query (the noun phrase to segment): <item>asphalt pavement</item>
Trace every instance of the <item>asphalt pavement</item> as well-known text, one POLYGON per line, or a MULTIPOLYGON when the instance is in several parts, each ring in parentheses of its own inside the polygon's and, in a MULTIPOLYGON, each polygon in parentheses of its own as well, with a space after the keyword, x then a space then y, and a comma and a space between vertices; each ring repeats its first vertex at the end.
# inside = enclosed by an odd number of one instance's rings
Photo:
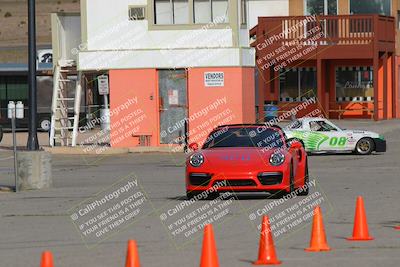
MULTIPOLYGON (((107 267, 124 266, 127 239, 137 240, 142 266, 199 266, 201 249, 201 232, 193 230, 204 221, 194 219, 204 215, 209 210, 214 210, 212 216, 219 257, 220 266, 249 266, 257 258, 259 238, 258 225, 261 221, 261 215, 265 213, 275 220, 272 225, 277 224, 274 232, 276 249, 283 266, 400 266, 400 231, 392 228, 400 224, 400 120, 374 123, 370 121, 351 122, 345 121, 337 123, 345 128, 371 129, 384 134, 388 143, 387 153, 368 156, 342 155, 327 155, 309 156, 310 173, 313 184, 309 197, 297 197, 278 203, 276 199, 267 199, 265 194, 241 194, 233 201, 228 194, 225 201, 206 200, 185 204, 184 163, 185 155, 178 153, 134 153, 119 155, 53 155, 53 189, 16 193, 0 192, 0 266, 15 267, 39 266, 41 251, 51 250, 57 267, 68 266, 107 267), (109 232, 89 238, 80 230, 81 223, 70 218, 86 203, 92 203, 114 192, 130 181, 137 182, 138 186, 131 182, 129 190, 136 190, 138 198, 146 198, 135 217, 125 217, 127 224, 120 228, 114 223, 109 232), (328 242, 332 250, 328 252, 310 253, 303 251, 309 244, 311 229, 311 217, 307 216, 314 205, 321 204, 328 242), (350 242, 346 240, 352 233, 356 197, 360 195, 364 198, 370 234, 376 239, 366 242, 350 242), (193 222, 191 229, 174 227, 184 220, 193 222), (293 217, 299 209, 304 213, 293 217)), ((12 152, 0 149, 0 186, 13 186, 13 165, 12 152)), ((126 192, 119 191, 121 200, 126 192)))

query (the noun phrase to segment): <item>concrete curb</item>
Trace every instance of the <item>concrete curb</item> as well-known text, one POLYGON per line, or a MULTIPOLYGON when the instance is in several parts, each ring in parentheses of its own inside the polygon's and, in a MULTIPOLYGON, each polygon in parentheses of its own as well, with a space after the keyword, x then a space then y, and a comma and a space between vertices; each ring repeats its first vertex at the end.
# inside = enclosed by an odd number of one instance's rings
POLYGON ((153 152, 170 153, 182 153, 183 151, 183 149, 182 148, 176 149, 178 148, 172 148, 167 146, 165 147, 134 147, 128 148, 130 154, 131 153, 149 153, 153 152))
POLYGON ((87 150, 83 147, 78 146, 76 147, 42 147, 43 149, 44 150, 53 154, 77 155, 107 155, 122 154, 126 154, 130 151, 126 148, 120 148, 102 147, 100 147, 105 149, 100 151, 96 149, 87 149, 87 150))
POLYGON ((50 147, 46 146, 42 149, 53 154, 76 155, 114 155, 118 154, 137 153, 182 153, 184 149, 176 149, 169 147, 140 147, 122 148, 100 147, 96 149, 88 149, 84 147, 76 146, 78 147, 50 147))

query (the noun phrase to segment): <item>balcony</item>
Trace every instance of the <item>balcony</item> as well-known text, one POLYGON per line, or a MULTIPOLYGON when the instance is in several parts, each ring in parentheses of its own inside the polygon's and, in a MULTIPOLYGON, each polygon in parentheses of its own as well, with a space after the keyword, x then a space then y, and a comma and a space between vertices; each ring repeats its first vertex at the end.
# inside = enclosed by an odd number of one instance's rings
POLYGON ((258 17, 258 25, 250 30, 251 45, 256 48, 258 58, 262 57, 266 60, 273 60, 282 61, 282 57, 288 63, 286 59, 300 60, 313 59, 347 59, 351 58, 358 59, 369 59, 379 55, 379 52, 395 52, 395 19, 391 17, 376 15, 340 15, 336 16, 311 16, 289 17, 258 17))

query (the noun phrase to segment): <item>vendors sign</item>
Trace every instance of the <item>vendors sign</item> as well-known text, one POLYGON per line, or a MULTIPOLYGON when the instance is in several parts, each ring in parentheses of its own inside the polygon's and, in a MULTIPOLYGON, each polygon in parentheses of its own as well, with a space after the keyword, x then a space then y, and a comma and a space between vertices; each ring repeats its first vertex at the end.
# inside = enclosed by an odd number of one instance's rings
POLYGON ((204 75, 204 83, 205 87, 223 87, 224 85, 224 72, 205 72, 204 75))

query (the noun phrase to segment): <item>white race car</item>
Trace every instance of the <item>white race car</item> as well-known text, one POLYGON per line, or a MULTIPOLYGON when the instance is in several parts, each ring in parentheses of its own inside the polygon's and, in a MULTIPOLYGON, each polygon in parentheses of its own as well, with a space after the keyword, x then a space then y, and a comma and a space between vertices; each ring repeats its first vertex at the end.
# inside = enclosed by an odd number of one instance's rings
POLYGON ((345 130, 338 127, 328 120, 323 118, 306 117, 292 122, 286 127, 284 129, 288 139, 296 139, 301 141, 305 147, 306 151, 311 153, 326 152, 353 152, 362 155, 367 155, 373 152, 386 152, 386 142, 383 136, 375 132, 356 130, 345 130))

